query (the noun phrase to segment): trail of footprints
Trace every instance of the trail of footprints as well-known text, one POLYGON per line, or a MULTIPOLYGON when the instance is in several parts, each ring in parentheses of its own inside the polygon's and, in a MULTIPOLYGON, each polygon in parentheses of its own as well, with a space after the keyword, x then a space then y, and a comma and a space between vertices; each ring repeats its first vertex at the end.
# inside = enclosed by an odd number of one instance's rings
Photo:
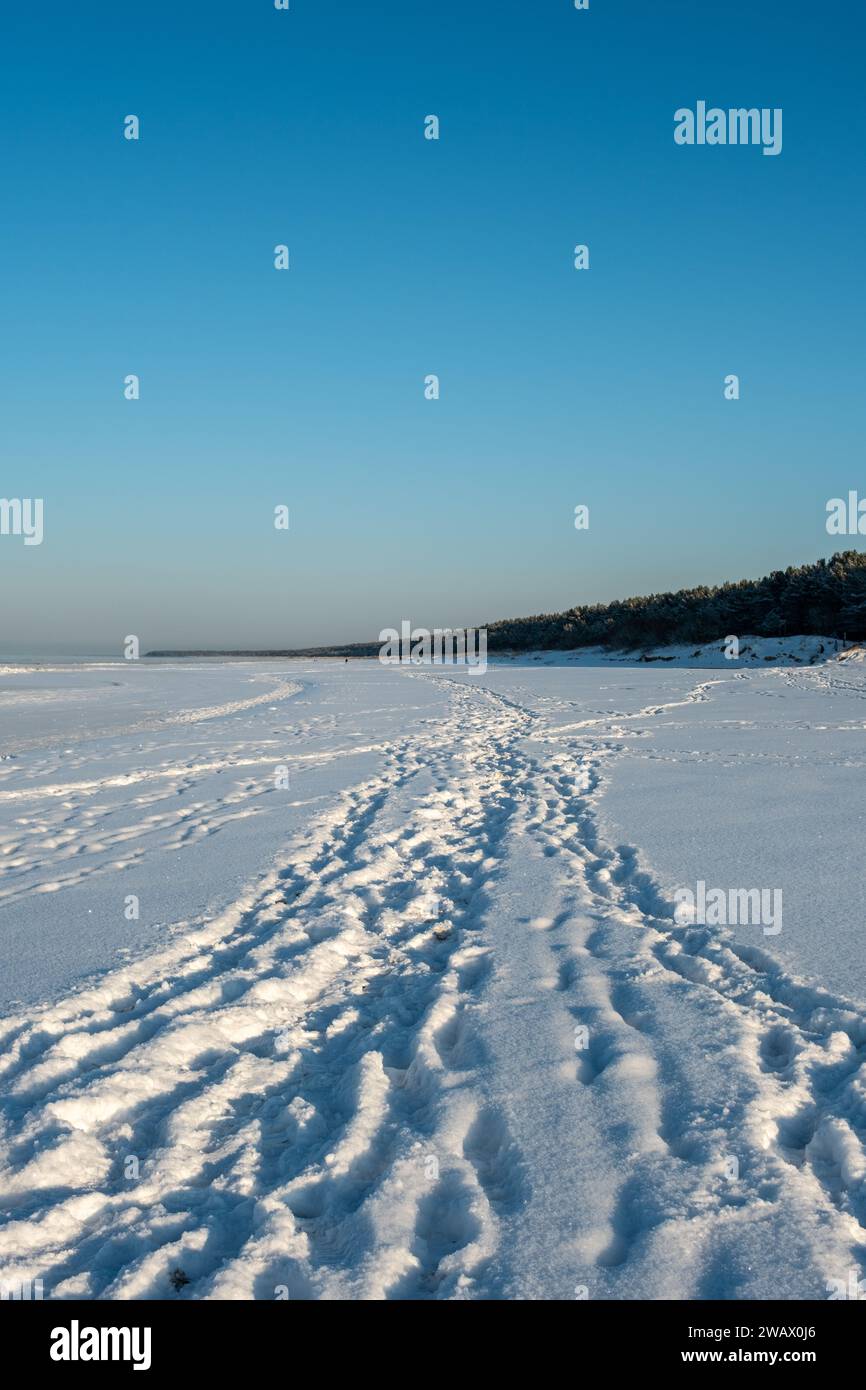
MULTIPOLYGON (((628 1070, 652 1083, 664 1075, 663 1093, 678 1097, 674 1108, 660 1095, 661 1111, 675 1110, 676 1118, 644 1137, 644 1149, 653 1165, 656 1136, 673 1157, 713 1169, 721 1152, 740 1153, 754 1168, 753 1192, 767 1192, 767 1160, 780 1159, 803 1174, 810 1199, 819 1192, 845 1219, 854 1245, 866 1246, 866 1023, 859 1012, 821 991, 793 982, 758 949, 724 944, 712 930, 675 926, 670 905, 662 902, 649 878, 638 870, 633 848, 604 846, 598 837, 592 803, 607 750, 597 746, 550 760, 546 770, 547 812, 535 829, 557 854, 571 856, 582 895, 580 914, 600 924, 583 932, 583 945, 569 948, 559 970, 559 986, 573 998, 574 1017, 589 1027, 589 1044, 579 1063, 576 1077, 586 1085, 596 1085, 609 1069, 628 1070), (708 1113, 707 1093, 690 1093, 682 1062, 654 1018, 654 995, 671 979, 682 984, 689 1003, 707 1008, 707 1037, 711 1040, 716 1019, 739 1022, 738 1084, 752 1099, 745 1115, 735 1117, 708 1144, 699 1133, 708 1113), (632 945, 616 950, 617 929, 625 925, 633 935, 632 945), (593 977, 600 967, 605 983, 593 977)), ((617 1212, 612 1216, 613 1240, 597 1259, 600 1265, 615 1265, 627 1258, 630 1241, 652 1227, 651 1213, 635 1209, 648 1190, 638 1176, 624 1183, 617 1212)))
POLYGON ((127 968, 29 1021, 6 1020, 2 1034, 4 1105, 0 1188, 14 1218, 0 1235, 0 1260, 9 1276, 42 1277, 57 1296, 165 1296, 175 1267, 183 1269, 183 1296, 272 1296, 283 1283, 295 1298, 345 1293, 352 1252, 370 1250, 354 1277, 360 1296, 463 1297, 495 1245, 496 1213, 516 1182, 507 1136, 471 1085, 481 1048, 472 1023, 472 999, 489 969, 488 949, 474 942, 511 813, 508 751, 526 716, 496 708, 497 737, 490 738, 490 700, 454 688, 454 719, 431 731, 428 743, 395 744, 381 776, 345 796, 341 815, 314 828, 250 903, 173 943, 156 958, 127 968), (374 1240, 387 1189, 399 1173, 402 1211, 414 1212, 414 1228, 374 1240), (459 739, 466 775, 448 778, 447 758, 459 739), (141 1161, 132 1181, 125 1172, 130 1156, 141 1161))
POLYGON ((788 1166, 865 1235, 866 1023, 852 1012, 699 930, 677 927, 629 848, 604 845, 594 809, 604 766, 618 744, 588 733, 562 742, 540 766, 521 746, 537 718, 482 688, 447 681, 454 714, 417 739, 390 744, 381 774, 343 796, 340 812, 317 822, 249 901, 171 941, 157 956, 127 967, 30 1018, 0 1023, 2 1108, 0 1199, 13 1218, 0 1233, 0 1275, 43 1279, 56 1296, 177 1297, 347 1297, 461 1298, 481 1296, 505 1218, 533 1197, 503 1115, 485 1100, 478 1072, 485 1058, 476 1005, 492 967, 496 941, 481 932, 507 837, 519 824, 566 873, 561 912, 543 925, 553 954, 555 993, 590 1040, 574 1057, 574 1083, 592 1091, 611 1151, 622 1153, 624 1178, 595 1262, 609 1272, 629 1262, 638 1240, 712 1189, 730 1202, 770 1190, 773 1160, 788 1166), (677 1037, 667 1037, 661 1017, 669 1003, 706 1012, 708 1037, 739 1027, 738 1077, 718 1066, 718 1096, 700 1091, 677 1037), (755 1167, 745 1194, 725 1191, 719 1148, 725 1141, 755 1167), (748 1099, 730 1133, 731 1096, 748 1099))

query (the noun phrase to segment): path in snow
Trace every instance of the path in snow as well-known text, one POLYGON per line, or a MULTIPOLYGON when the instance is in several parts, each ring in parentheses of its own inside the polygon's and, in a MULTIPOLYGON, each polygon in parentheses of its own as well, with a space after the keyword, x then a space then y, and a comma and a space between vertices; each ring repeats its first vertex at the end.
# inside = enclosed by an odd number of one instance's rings
POLYGON ((0 1232, 0 1278, 42 1279, 52 1297, 321 1298, 826 1297, 826 1284, 862 1264, 866 1247, 866 1028, 863 1012, 793 980, 759 950, 704 928, 681 928, 632 847, 604 840, 598 800, 628 736, 712 695, 712 681, 681 679, 681 694, 630 710, 556 719, 495 682, 425 673, 392 676, 433 687, 446 712, 383 744, 379 767, 293 837, 273 871, 219 916, 67 998, 0 1021, 0 1078, 4 1094, 0 1203, 12 1216, 0 1232))

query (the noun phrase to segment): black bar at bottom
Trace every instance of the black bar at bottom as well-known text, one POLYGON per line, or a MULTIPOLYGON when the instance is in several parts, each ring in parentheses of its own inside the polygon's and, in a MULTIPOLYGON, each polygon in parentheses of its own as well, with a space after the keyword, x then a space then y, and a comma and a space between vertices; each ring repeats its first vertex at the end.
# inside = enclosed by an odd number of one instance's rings
POLYGON ((90 1380, 105 1370, 114 1375, 238 1374, 261 1376, 269 1365, 293 1375, 305 1364, 304 1377, 310 1379, 309 1358, 322 1359, 322 1374, 329 1378, 342 1357, 357 1373, 375 1346, 378 1375, 409 1374, 404 1341, 395 1342, 389 1356, 388 1337, 411 1334, 432 1374, 466 1370, 465 1360, 491 1369, 508 1349, 533 1357, 531 1338, 540 1330, 536 1318, 552 1320, 542 1335, 554 1335, 557 1342, 536 1347, 545 1362, 553 1351, 587 1370, 592 1362, 610 1373, 666 1373, 677 1367, 688 1375, 712 1368, 775 1371, 795 1366, 826 1374, 849 1368, 861 1354, 864 1314, 848 1302, 611 1302, 589 1301, 536 1305, 526 1315, 510 1303, 508 1325, 498 1325, 496 1302, 456 1311, 457 1323, 450 1323, 442 1308, 430 1322, 415 1303, 349 1312, 350 1336, 346 1338, 346 1305, 293 1302, 84 1302, 36 1300, 0 1303, 5 1350, 25 1372, 31 1369, 61 1381, 80 1376, 90 1380), (462 1351, 441 1341, 450 1331, 460 1334, 462 1351), (425 1351, 424 1337, 437 1339, 425 1351))

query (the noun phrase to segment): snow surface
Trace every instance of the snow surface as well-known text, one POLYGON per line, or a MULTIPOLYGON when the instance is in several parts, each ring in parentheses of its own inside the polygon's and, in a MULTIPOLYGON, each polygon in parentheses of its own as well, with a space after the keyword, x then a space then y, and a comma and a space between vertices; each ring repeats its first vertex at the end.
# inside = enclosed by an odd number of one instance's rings
POLYGON ((828 1283, 863 1267, 866 1248, 866 976, 861 875, 866 668, 859 651, 825 659, 833 643, 754 641, 740 663, 682 648, 662 663, 568 653, 497 659, 486 672, 384 668, 373 662, 181 662, 9 668, 0 675, 0 957, 3 967, 0 1031, 0 1281, 41 1280, 52 1298, 827 1298, 828 1283), (701 881, 724 888, 782 887, 783 931, 682 925, 673 917, 673 892, 701 881), (130 894, 141 900, 138 921, 123 915, 130 894))

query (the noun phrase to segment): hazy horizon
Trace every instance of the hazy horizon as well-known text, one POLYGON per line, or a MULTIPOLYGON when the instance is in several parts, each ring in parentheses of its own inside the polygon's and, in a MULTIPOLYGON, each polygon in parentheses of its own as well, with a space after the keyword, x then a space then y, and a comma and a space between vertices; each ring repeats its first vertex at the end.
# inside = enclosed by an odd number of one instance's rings
MULTIPOLYGON (((101 660, 123 659, 122 646, 126 634, 122 634, 115 643, 83 640, 79 641, 47 641, 13 644, 0 641, 0 661, 101 660)), ((360 643, 376 643, 379 639, 380 626, 375 632, 353 637, 338 636, 307 642, 258 644, 241 640, 204 643, 194 637, 182 642, 153 642, 141 647, 141 656, 147 656, 150 651, 280 651, 319 647, 323 648, 360 643)), ((432 630, 439 626, 451 626, 455 628, 481 627, 503 619, 529 618, 536 615, 527 613, 500 614, 493 618, 462 617, 445 622, 432 615, 428 623, 416 614, 413 621, 432 630)), ((686 589, 698 587, 705 583, 710 587, 740 580, 759 579, 764 575, 732 575, 716 581, 697 580, 681 587, 686 589)), ((782 570, 831 556, 837 550, 857 548, 850 545, 830 547, 829 554, 800 561, 794 560, 776 567, 782 570)), ((668 592, 664 590, 648 590, 643 594, 614 594, 598 603, 641 597, 653 592, 668 592)), ((396 614, 381 627, 398 627, 405 614, 396 614)), ((545 610, 552 614, 566 611, 577 604, 566 604, 560 609, 545 610)))

